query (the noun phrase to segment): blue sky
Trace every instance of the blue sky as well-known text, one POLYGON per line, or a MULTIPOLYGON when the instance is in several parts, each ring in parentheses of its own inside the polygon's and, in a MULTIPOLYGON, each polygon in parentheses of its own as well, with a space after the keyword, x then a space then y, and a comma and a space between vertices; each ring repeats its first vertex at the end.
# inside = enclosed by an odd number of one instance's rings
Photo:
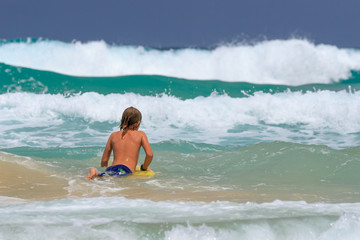
POLYGON ((94 40, 104 40, 109 43, 139 45, 154 47, 213 47, 222 43, 249 41, 260 41, 264 39, 287 39, 293 37, 306 38, 316 43, 323 43, 346 47, 360 48, 360 28, 356 25, 360 24, 360 0, 302 0, 297 1, 287 0, 183 0, 179 1, 167 0, 131 0, 127 1, 117 0, 64 0, 60 1, 50 0, 1 0, 0 7, 0 39, 7 39, 33 37, 42 37, 66 41, 79 40, 84 42, 94 40))

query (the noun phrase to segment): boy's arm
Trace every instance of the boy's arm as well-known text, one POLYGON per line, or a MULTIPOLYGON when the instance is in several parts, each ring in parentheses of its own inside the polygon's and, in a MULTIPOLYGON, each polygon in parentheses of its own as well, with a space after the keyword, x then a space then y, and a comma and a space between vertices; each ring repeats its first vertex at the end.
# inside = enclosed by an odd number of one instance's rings
POLYGON ((112 143, 111 138, 112 140, 112 133, 109 138, 105 148, 103 154, 101 161, 101 167, 106 167, 108 166, 108 162, 111 154, 112 148, 112 143))
POLYGON ((145 133, 143 133, 142 139, 141 143, 146 155, 143 166, 142 164, 140 169, 146 171, 151 162, 153 158, 153 153, 149 142, 145 133))

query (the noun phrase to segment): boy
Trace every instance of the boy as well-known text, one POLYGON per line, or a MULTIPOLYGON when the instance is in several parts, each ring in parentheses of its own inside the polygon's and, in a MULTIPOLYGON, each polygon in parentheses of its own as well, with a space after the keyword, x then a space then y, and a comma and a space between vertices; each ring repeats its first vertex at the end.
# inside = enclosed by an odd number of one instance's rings
POLYGON ((145 133, 141 131, 138 131, 142 117, 140 111, 133 107, 128 107, 123 113, 119 132, 115 132, 111 134, 106 145, 101 161, 101 167, 107 167, 112 150, 114 155, 112 165, 106 169, 104 173, 99 173, 95 168, 91 168, 87 181, 98 176, 102 176, 105 174, 112 176, 125 176, 134 172, 138 161, 140 147, 143 147, 146 155, 143 166, 141 164, 141 170, 146 171, 152 160, 153 156, 152 150, 145 133))

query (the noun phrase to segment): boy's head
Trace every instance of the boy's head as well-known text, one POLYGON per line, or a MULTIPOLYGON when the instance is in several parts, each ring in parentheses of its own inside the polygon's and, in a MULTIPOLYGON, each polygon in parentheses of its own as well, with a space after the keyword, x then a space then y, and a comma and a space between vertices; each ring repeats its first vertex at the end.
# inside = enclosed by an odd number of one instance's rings
POLYGON ((133 107, 128 107, 130 108, 125 109, 123 113, 121 121, 120 130, 125 129, 123 130, 131 129, 133 130, 134 128, 139 126, 140 125, 136 126, 134 125, 138 123, 139 122, 140 124, 142 117, 141 112, 137 109, 133 107))

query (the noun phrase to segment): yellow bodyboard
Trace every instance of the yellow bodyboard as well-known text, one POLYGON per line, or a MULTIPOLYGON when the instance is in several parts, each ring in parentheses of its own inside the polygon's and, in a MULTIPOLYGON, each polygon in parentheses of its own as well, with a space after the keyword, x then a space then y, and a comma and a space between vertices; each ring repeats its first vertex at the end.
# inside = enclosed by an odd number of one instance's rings
POLYGON ((153 172, 149 167, 147 171, 142 171, 140 170, 140 166, 136 166, 136 168, 135 172, 134 172, 128 177, 133 178, 137 178, 135 179, 144 178, 150 178, 154 176, 155 174, 154 170, 153 172))

